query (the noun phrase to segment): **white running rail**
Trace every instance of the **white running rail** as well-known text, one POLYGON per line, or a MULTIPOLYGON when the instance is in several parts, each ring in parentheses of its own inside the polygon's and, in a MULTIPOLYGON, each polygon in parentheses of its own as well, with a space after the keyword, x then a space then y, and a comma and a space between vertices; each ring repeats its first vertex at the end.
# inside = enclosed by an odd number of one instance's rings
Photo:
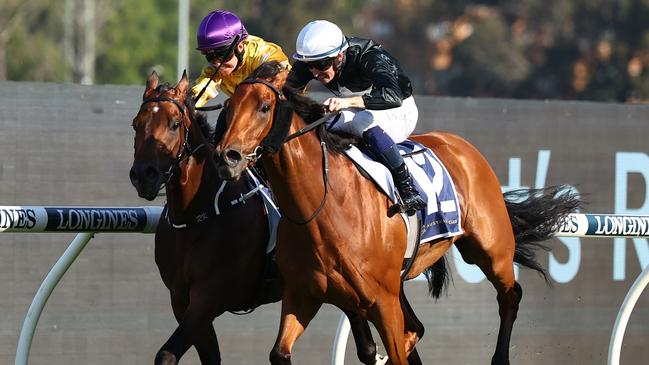
MULTIPOLYGON (((129 207, 55 206, 0 206, 0 232, 79 232, 48 274, 38 290, 27 312, 20 335, 17 350, 15 365, 27 365, 33 336, 39 319, 46 303, 57 284, 96 232, 133 232, 152 233, 156 230, 163 208, 158 206, 129 207)), ((556 236, 591 237, 649 237, 649 216, 637 216, 604 214, 572 214, 557 230, 556 236)), ((634 306, 645 288, 649 283, 649 266, 646 266, 627 293, 616 319, 609 344, 608 365, 618 365, 624 333, 634 306)), ((350 327, 346 317, 342 314, 339 323, 332 352, 332 365, 343 365, 346 346, 349 335, 350 327)), ((377 359, 381 364, 386 359, 377 359)))

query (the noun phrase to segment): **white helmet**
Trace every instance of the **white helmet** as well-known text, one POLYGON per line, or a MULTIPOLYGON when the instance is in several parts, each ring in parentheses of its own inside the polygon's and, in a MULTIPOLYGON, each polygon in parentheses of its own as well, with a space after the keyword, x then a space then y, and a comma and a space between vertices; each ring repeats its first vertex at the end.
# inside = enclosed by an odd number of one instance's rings
POLYGON ((347 49, 349 45, 344 35, 339 27, 335 24, 325 20, 316 20, 305 25, 299 33, 296 42, 296 52, 292 56, 293 59, 306 62, 320 60, 325 58, 332 57, 347 49))

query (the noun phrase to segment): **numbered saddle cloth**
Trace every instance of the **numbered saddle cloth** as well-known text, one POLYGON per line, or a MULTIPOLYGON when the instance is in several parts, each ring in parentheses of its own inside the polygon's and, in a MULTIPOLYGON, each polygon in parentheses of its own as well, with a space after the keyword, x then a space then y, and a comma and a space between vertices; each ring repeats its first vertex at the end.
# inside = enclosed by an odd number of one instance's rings
MULTIPOLYGON (((397 145, 413 178, 416 187, 427 204, 427 210, 417 212, 417 217, 421 222, 420 243, 442 238, 447 238, 462 234, 460 208, 455 187, 451 178, 443 164, 431 150, 420 144, 412 141, 407 140, 397 145)), ((374 161, 366 154, 356 147, 352 146, 344 152, 377 183, 381 189, 393 202, 397 203, 397 194, 390 171, 382 164, 374 161)), ((409 220, 402 214, 407 225, 409 220)))

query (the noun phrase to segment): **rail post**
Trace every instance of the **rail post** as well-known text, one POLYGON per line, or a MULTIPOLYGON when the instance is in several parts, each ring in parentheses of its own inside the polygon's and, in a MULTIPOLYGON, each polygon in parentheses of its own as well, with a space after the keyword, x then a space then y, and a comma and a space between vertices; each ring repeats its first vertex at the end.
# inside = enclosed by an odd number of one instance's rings
POLYGON ((93 237, 95 233, 89 232, 84 232, 78 234, 65 251, 47 275, 38 290, 28 310, 21 330, 17 348, 15 363, 17 365, 27 365, 31 346, 36 327, 45 305, 51 294, 63 276, 87 244, 93 237))
POLYGON ((132 232, 153 233, 157 227, 163 208, 156 206, 134 207, 79 207, 67 206, 63 207, 35 206, 0 206, 0 232, 77 232, 76 236, 46 276, 38 290, 26 314, 20 334, 16 354, 15 365, 27 365, 32 342, 38 322, 46 303, 63 276, 96 232, 132 232))

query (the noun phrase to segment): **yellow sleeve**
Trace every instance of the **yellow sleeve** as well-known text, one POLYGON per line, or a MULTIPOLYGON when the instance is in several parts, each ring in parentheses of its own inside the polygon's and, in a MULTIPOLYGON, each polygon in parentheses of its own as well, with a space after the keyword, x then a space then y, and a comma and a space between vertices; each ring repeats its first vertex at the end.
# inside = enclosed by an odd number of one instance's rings
POLYGON ((261 39, 257 46, 253 63, 254 63, 253 70, 260 66, 262 64, 269 61, 278 61, 287 68, 290 69, 291 66, 286 55, 283 51, 281 47, 276 44, 262 40, 261 39))
MULTIPOLYGON (((215 71, 213 67, 208 66, 203 68, 200 76, 196 79, 195 84, 192 88, 192 96, 195 98, 201 91, 209 81, 215 71)), ((209 85, 199 100, 194 105, 198 107, 204 106, 210 99, 212 99, 218 95, 218 87, 220 86, 221 82, 220 78, 216 77, 209 83, 209 85)))

